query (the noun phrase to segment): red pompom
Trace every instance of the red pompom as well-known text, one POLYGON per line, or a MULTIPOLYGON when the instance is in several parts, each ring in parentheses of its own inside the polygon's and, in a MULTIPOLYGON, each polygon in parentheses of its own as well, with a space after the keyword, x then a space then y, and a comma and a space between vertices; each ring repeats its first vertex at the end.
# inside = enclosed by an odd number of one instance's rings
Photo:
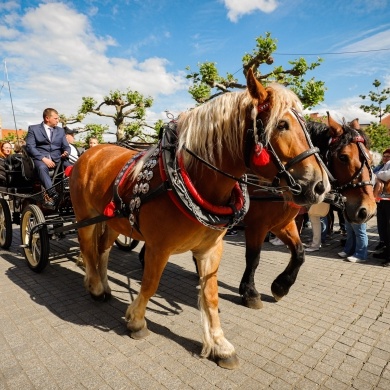
POLYGON ((64 173, 66 177, 70 177, 73 167, 74 166, 69 166, 65 168, 64 173))
POLYGON ((103 214, 108 217, 114 217, 116 208, 115 209, 115 205, 113 201, 111 201, 105 208, 103 214))
POLYGON ((259 145, 256 145, 255 147, 254 154, 252 162, 253 162, 254 166, 263 166, 269 163, 271 158, 270 159, 270 155, 266 149, 259 145))

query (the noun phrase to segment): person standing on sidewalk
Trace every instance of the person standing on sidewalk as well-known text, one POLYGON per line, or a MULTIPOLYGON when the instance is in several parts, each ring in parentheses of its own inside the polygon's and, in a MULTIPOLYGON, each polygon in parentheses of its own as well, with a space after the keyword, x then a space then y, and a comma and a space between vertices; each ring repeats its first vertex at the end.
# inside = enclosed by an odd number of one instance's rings
POLYGON ((345 224, 347 235, 345 246, 343 251, 338 253, 338 256, 345 259, 350 262, 357 263, 362 263, 367 260, 368 250, 368 238, 366 230, 366 223, 358 224, 353 224, 346 220, 345 219, 345 224))
POLYGON ((382 253, 374 253, 373 257, 383 259, 383 266, 390 266, 390 148, 384 151, 383 156, 384 165, 375 173, 376 177, 376 181, 374 189, 374 194, 379 200, 377 207, 377 220, 378 232, 380 239, 384 242, 383 246, 384 250, 382 253))

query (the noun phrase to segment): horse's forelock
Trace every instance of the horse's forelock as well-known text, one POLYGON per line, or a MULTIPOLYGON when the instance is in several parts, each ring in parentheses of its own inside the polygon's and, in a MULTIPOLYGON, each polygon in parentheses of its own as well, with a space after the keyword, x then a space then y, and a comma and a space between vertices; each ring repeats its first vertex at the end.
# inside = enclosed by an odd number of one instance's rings
POLYGON ((265 129, 266 137, 268 141, 272 133, 273 129, 275 129, 279 120, 286 112, 292 108, 294 108, 297 112, 302 113, 303 109, 301 102, 295 93, 282 85, 277 83, 271 83, 266 89, 269 95, 271 104, 270 115, 267 123, 265 129))

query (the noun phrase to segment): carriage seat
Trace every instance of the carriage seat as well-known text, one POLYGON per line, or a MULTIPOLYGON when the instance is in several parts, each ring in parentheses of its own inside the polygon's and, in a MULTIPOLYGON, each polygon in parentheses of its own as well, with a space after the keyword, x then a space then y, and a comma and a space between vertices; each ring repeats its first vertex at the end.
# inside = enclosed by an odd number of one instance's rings
POLYGON ((4 171, 6 180, 5 180, 7 187, 19 187, 23 188, 30 187, 31 183, 27 180, 25 178, 22 173, 22 154, 14 154, 7 156, 4 160, 4 171))
MULTIPOLYGON (((22 146, 21 149, 22 160, 21 161, 22 169, 22 173, 25 179, 27 180, 31 180, 37 178, 37 174, 36 174, 34 161, 30 155, 28 154, 26 146, 22 146)), ((55 168, 49 169, 49 173, 51 178, 53 178, 58 171, 57 167, 62 164, 58 164, 55 168)))

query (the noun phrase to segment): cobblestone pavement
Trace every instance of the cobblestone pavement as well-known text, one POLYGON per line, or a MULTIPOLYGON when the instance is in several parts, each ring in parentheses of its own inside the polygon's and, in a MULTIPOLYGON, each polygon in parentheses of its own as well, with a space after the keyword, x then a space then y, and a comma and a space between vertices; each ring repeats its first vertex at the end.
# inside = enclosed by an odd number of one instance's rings
MULTIPOLYGON (((276 303, 270 291, 271 282, 285 267, 289 258, 287 248, 264 244, 261 263, 255 280, 264 302, 263 310, 252 310, 241 306, 238 288, 244 267, 244 244, 243 231, 233 237, 226 237, 224 254, 219 273, 220 315, 225 334, 235 347, 240 360, 240 367, 232 371, 220 368, 213 361, 200 358, 201 342, 200 316, 197 307, 197 281, 190 253, 172 257, 166 268, 157 293, 150 301, 146 314, 151 335, 141 342, 129 338, 123 317, 127 307, 139 290, 142 271, 137 256, 140 245, 132 254, 113 248, 108 275, 114 298, 104 303, 93 301, 83 287, 83 270, 74 263, 79 253, 75 236, 51 242, 51 263, 42 273, 36 274, 27 267, 19 247, 19 228, 15 227, 13 244, 9 251, 0 250, 0 389, 236 389, 390 389, 390 270, 371 257, 367 264, 351 264, 338 258, 340 236, 335 234, 320 251, 308 254, 295 284, 287 297, 276 303)), ((369 235, 371 253, 377 242, 375 218, 370 222, 369 235)))

